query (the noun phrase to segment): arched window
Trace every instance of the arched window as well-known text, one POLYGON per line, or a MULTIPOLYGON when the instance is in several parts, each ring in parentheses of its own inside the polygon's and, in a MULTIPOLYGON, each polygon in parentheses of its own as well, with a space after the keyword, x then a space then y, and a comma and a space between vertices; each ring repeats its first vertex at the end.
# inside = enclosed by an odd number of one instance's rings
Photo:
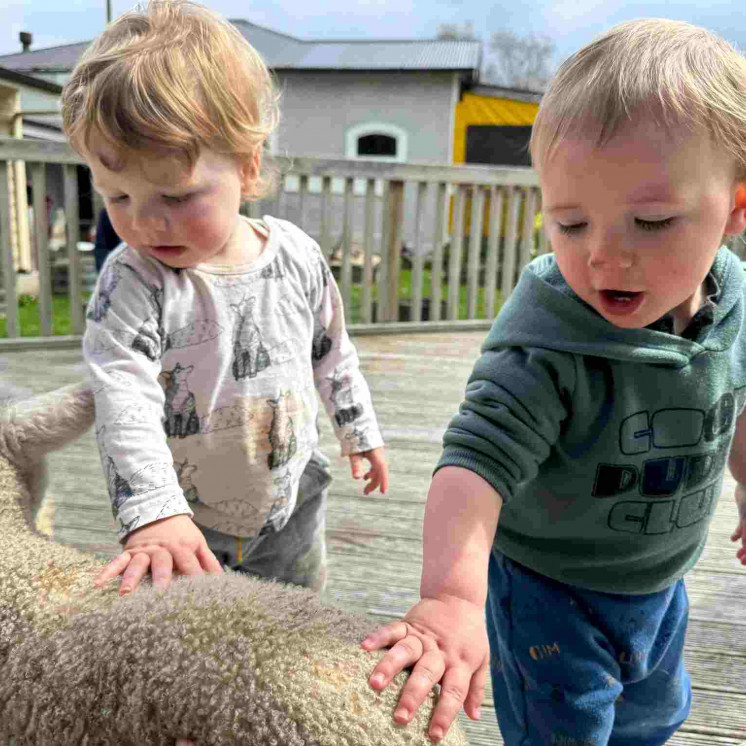
POLYGON ((361 158, 382 159, 403 162, 407 160, 408 136, 405 130, 395 125, 375 122, 369 122, 351 127, 346 133, 346 158, 361 158))
POLYGON ((389 135, 381 134, 369 134, 358 138, 357 143, 357 156, 379 156, 392 158, 396 158, 397 152, 397 142, 396 138, 389 135))

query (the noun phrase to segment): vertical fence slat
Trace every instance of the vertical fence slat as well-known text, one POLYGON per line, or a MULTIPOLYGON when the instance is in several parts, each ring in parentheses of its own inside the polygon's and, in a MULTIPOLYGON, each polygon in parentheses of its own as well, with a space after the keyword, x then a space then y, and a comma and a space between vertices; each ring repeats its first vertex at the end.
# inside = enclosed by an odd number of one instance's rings
POLYGON ((286 206, 287 202, 285 184, 287 176, 283 173, 278 177, 277 189, 272 201, 270 209, 272 216, 279 218, 286 218, 286 206))
POLYGON ((517 241, 519 213, 521 202, 521 189, 514 187, 508 187, 508 216, 507 227, 503 253, 501 290, 504 303, 512 291, 515 283, 515 271, 517 259, 517 241))
POLYGON ((439 182, 435 190, 435 219, 433 229, 433 248, 431 266, 430 320, 439 321, 441 317, 443 263, 443 241, 445 229, 445 223, 447 208, 447 192, 448 186, 446 182, 439 182))
POLYGON ((456 189, 454 209, 453 230, 451 235, 448 276, 447 319, 452 321, 459 318, 460 287, 461 265, 463 242, 465 206, 467 186, 459 185, 456 189))
POLYGON ((304 174, 299 177, 298 200, 298 223, 301 227, 305 225, 305 213, 306 199, 308 191, 308 176, 304 174))
POLYGON ((474 185, 472 192, 472 206, 470 220, 470 229, 467 268, 467 318, 472 319, 476 317, 478 296, 483 223, 484 197, 484 189, 479 185, 474 185))
POLYGON ((524 196, 524 211, 521 242, 519 271, 521 270, 533 259, 534 237, 534 226, 536 210, 536 189, 529 187, 523 188, 524 196))
POLYGON ((485 313, 488 318, 493 318, 496 314, 496 297, 498 258, 502 228, 503 202, 503 189, 493 186, 490 190, 490 222, 489 226, 487 256, 485 275, 485 313))
POLYGON ((64 189, 64 208, 66 217, 67 237, 68 283, 70 298, 70 311, 73 334, 82 334, 84 330, 84 324, 83 303, 81 297, 82 290, 80 256, 77 245, 80 238, 79 231, 79 209, 77 167, 66 163, 63 167, 64 189))
POLYGON ((9 177, 10 173, 9 162, 0 160, 0 267, 5 295, 7 337, 12 338, 19 337, 18 304, 16 290, 16 274, 13 255, 11 234, 10 189, 9 177))
POLYGON ((389 203, 390 182, 384 179, 383 183, 381 219, 381 232, 379 253, 381 259, 378 271, 376 286, 377 292, 377 310, 376 321, 381 322, 385 320, 385 310, 388 306, 388 247, 390 239, 390 229, 391 221, 388 207, 389 203))
POLYGON ((371 323, 372 319, 371 304, 372 306, 373 272, 374 231, 375 221, 375 179, 366 179, 365 205, 364 248, 364 263, 361 318, 363 323, 371 323))
POLYGON ((52 336, 52 302, 50 256, 48 248, 48 224, 46 204, 46 168, 44 162, 31 163, 34 216, 34 229, 39 277, 39 319, 41 336, 52 336))
POLYGON ((320 217, 321 221, 320 240, 320 247, 324 256, 328 261, 331 257, 332 247, 330 218, 331 198, 331 188, 332 182, 331 177, 325 176, 322 180, 321 205, 321 212, 320 217))
POLYGON ((422 317, 423 279, 424 259, 422 243, 422 220, 428 186, 426 182, 418 182, 415 211, 413 253, 412 288, 412 306, 410 320, 414 322, 420 322, 422 317))
POLYGON ((403 234, 404 200, 404 181, 395 180, 390 182, 389 195, 389 205, 390 217, 388 253, 387 266, 388 264, 387 280, 388 284, 386 321, 398 321, 400 266, 403 234))
POLYGON ((541 227, 538 238, 538 253, 541 255, 548 253, 552 250, 548 240, 545 219, 546 217, 543 212, 543 201, 540 188, 537 192, 537 209, 541 214, 541 227))
POLYGON ((340 270, 341 288, 345 319, 350 324, 351 286, 351 276, 352 212, 352 202, 354 183, 354 178, 349 177, 345 179, 344 194, 343 223, 341 241, 342 261, 340 270))

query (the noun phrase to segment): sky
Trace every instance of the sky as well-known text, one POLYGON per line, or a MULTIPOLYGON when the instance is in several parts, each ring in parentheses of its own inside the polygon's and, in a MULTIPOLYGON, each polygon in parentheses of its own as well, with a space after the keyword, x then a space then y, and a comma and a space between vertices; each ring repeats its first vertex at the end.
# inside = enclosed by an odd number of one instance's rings
MULTIPOLYGON (((613 24, 638 17, 665 17, 687 21, 711 29, 746 52, 746 13, 739 12, 740 0, 647 0, 643 2, 619 2, 615 0, 534 0, 530 5, 512 0, 314 0, 202 0, 204 4, 229 18, 240 18, 303 39, 415 39, 436 37, 439 25, 472 23, 476 37, 486 41, 493 31, 508 30, 520 36, 537 35, 551 38, 555 44, 554 66, 613 24)), ((17 35, 23 30, 33 33, 33 49, 89 40, 99 33, 106 21, 106 0, 0 0, 0 55, 22 51, 17 35)), ((113 17, 123 13, 135 4, 133 0, 112 0, 113 17)))

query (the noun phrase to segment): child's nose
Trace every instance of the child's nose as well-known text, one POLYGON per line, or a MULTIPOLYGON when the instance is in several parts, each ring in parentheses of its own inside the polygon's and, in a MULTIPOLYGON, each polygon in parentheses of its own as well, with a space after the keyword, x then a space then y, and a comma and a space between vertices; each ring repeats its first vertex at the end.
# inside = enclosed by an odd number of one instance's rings
POLYGON ((146 234, 155 232, 156 233, 165 231, 167 227, 167 218, 165 213, 159 205, 150 203, 144 203, 136 206, 133 212, 132 219, 133 227, 140 232, 146 234))
POLYGON ((597 239, 591 245, 588 262, 591 267, 598 268, 602 267, 628 269, 634 264, 634 257, 633 252, 624 247, 621 237, 615 236, 605 236, 597 239))

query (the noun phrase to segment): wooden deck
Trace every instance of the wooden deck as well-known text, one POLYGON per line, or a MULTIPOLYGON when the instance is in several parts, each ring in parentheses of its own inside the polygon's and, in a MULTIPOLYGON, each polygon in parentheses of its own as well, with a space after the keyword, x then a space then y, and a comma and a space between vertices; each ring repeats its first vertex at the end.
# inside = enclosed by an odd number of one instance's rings
MULTIPOLYGON (((360 486, 349 477, 347 462, 339 458, 329 423, 322 417, 322 444, 333 465, 335 479, 331 487, 328 520, 330 572, 327 594, 329 602, 385 620, 401 616, 418 597, 421 521, 430 474, 439 454, 442 431, 458 403, 485 332, 360 336, 355 339, 386 439, 391 467, 389 495, 362 498, 360 486)), ((728 477, 703 558, 687 580, 692 612, 686 654, 695 689, 693 711, 684 729, 668 742, 677 746, 746 746, 746 572, 737 562, 729 536, 736 522, 732 480, 728 477)), ((52 458, 51 497, 39 521, 57 540, 110 554, 117 551, 112 520, 93 436, 89 434, 52 458)), ((79 380, 84 374, 79 350, 5 351, 0 347, 0 376, 37 393, 79 380)), ((472 746, 501 744, 489 690, 480 723, 462 720, 472 746)))

